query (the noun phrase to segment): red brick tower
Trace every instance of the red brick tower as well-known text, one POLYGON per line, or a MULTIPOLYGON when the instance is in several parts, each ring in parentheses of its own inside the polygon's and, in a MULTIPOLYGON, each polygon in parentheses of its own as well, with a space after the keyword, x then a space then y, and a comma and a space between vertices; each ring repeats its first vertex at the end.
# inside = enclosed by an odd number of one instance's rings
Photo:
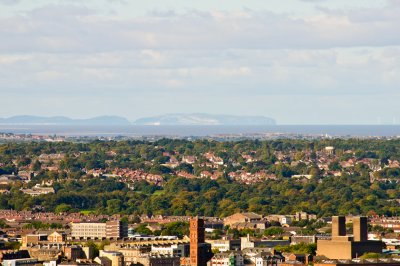
POLYGON ((208 259, 206 255, 201 247, 204 242, 205 244, 205 235, 204 220, 197 217, 190 219, 190 262, 191 266, 206 266, 208 259))

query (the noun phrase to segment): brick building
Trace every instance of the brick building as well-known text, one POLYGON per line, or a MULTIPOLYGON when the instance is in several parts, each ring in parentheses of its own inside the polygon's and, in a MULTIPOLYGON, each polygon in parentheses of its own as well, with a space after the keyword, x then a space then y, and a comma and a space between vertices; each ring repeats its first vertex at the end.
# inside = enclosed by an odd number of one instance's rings
POLYGON ((361 256, 365 253, 382 253, 383 243, 380 241, 368 241, 368 229, 367 217, 353 217, 353 236, 346 235, 346 220, 344 216, 332 216, 332 240, 317 240, 317 255, 325 256, 330 259, 352 259, 361 256))
POLYGON ((190 266, 206 266, 208 261, 212 258, 213 255, 211 251, 211 245, 205 242, 205 233, 204 220, 197 217, 190 220, 190 266))

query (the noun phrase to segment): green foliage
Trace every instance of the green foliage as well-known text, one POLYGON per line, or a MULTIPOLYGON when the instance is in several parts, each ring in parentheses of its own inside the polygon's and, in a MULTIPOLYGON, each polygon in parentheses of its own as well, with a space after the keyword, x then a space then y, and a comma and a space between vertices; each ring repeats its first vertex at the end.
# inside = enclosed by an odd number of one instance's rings
POLYGON ((286 246, 276 246, 275 248, 277 251, 284 252, 300 254, 309 254, 314 255, 316 254, 317 244, 312 244, 300 243, 298 244, 286 246))
POLYGON ((189 223, 185 222, 173 222, 166 224, 163 228, 160 235, 170 235, 177 236, 180 238, 181 238, 185 235, 189 236, 189 223))
POLYGON ((303 220, 299 221, 294 221, 292 224, 292 226, 297 226, 302 228, 299 231, 298 229, 298 233, 302 234, 306 234, 310 235, 315 234, 317 233, 317 229, 319 229, 327 225, 326 224, 326 223, 320 220, 316 221, 317 220, 303 220))
POLYGON ((9 228, 10 226, 2 219, 0 219, 0 229, 9 228))
POLYGON ((388 255, 377 253, 364 253, 363 255, 358 258, 363 259, 371 259, 386 258, 387 256, 388 255))
POLYGON ((4 244, 4 248, 8 250, 19 250, 22 244, 19 242, 5 242, 4 244))
MULTIPOLYGON (((197 140, 193 141, 162 139, 154 142, 138 141, 92 141, 84 143, 61 142, 57 143, 36 142, 24 143, 8 143, 0 145, 0 174, 18 173, 13 161, 21 167, 30 167, 39 171, 28 186, 52 179, 56 193, 32 197, 21 192, 20 188, 25 185, 19 181, 7 187, 11 194, 0 194, 0 209, 28 210, 37 205, 43 206, 46 211, 62 212, 92 210, 96 213, 115 214, 141 214, 227 216, 239 211, 252 211, 262 214, 283 214, 305 211, 320 216, 359 214, 395 215, 400 213, 400 207, 395 200, 400 197, 400 183, 392 182, 370 182, 369 169, 364 163, 343 170, 341 177, 325 176, 325 172, 318 169, 315 158, 327 146, 334 146, 339 156, 328 167, 336 171, 341 170, 340 160, 357 159, 369 159, 379 167, 387 165, 389 161, 400 160, 400 139, 384 140, 335 139, 327 140, 288 140, 284 139, 268 141, 252 140, 218 142, 206 140, 197 140), (143 181, 134 182, 128 189, 127 183, 111 178, 96 178, 86 174, 87 169, 111 169, 120 168, 136 169, 162 175, 166 181, 162 187, 143 181), (173 169, 161 165, 170 159, 166 152, 181 162, 183 154, 197 157, 196 164, 182 164, 175 170, 189 172, 198 175, 203 171, 220 171, 223 176, 216 180, 204 179, 188 179, 176 177, 173 169), (249 185, 233 182, 227 174, 239 170, 255 173, 261 171, 278 176, 278 180, 271 180, 249 185), (60 163, 60 171, 53 171, 42 170, 37 158, 43 154, 62 153, 67 155, 60 163), (210 152, 224 159, 227 166, 217 166, 214 170, 206 164, 205 152, 210 152), (309 174, 314 177, 306 182, 288 178, 294 174, 309 174), (278 162, 278 152, 294 155, 278 162), (255 160, 248 163, 241 155, 251 155, 255 160), (297 161, 308 158, 308 163, 297 161)), ((385 168, 375 173, 375 178, 400 179, 400 170, 395 168, 385 168)), ((319 225, 307 224, 302 226, 302 231, 315 232, 319 225)))
POLYGON ((147 224, 142 224, 138 226, 135 230, 136 233, 144 235, 152 235, 152 231, 148 228, 147 229, 147 224))
POLYGON ((284 232, 284 230, 280 227, 273 226, 271 227, 270 227, 266 229, 265 228, 264 235, 267 236, 278 236, 283 234, 284 232))
POLYGON ((71 205, 63 203, 58 205, 57 206, 55 209, 56 214, 57 213, 61 213, 68 212, 72 209, 71 205))
POLYGON ((210 235, 210 239, 217 240, 217 239, 221 239, 223 234, 223 231, 219 229, 215 229, 210 235))
POLYGON ((39 171, 41 168, 41 163, 37 160, 35 160, 32 165, 31 167, 33 171, 39 171))
POLYGON ((24 225, 23 228, 26 229, 62 229, 63 227, 63 225, 58 223, 44 223, 40 221, 33 221, 29 223, 24 225))
POLYGON ((85 245, 88 247, 92 247, 93 249, 93 253, 94 257, 95 257, 99 256, 99 252, 100 248, 99 247, 94 241, 90 240, 89 240, 87 241, 86 241, 85 245))

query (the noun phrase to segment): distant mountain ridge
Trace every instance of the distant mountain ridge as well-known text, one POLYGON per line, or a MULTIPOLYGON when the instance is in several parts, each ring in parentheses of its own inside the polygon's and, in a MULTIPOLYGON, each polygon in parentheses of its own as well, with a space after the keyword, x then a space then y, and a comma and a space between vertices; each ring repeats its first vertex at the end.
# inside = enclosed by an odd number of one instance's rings
POLYGON ((7 118, 0 118, 0 125, 68 125, 72 126, 76 125, 99 126, 116 125, 114 126, 143 125, 167 125, 171 126, 176 125, 229 125, 233 126, 248 125, 276 125, 275 120, 271 118, 262 116, 245 116, 223 115, 218 115, 198 113, 188 114, 181 114, 169 114, 157 116, 140 118, 132 123, 126 118, 118 116, 100 116, 92 118, 82 119, 74 119, 63 116, 58 116, 48 117, 24 115, 14 116, 7 118))
POLYGON ((131 125, 131 123, 125 118, 117 116, 100 116, 92 118, 84 119, 74 119, 62 116, 47 117, 37 116, 22 115, 20 116, 15 116, 7 118, 0 118, 0 124, 19 125, 131 125))
POLYGON ((276 125, 276 121, 272 118, 261 116, 245 116, 223 115, 218 115, 198 113, 190 114, 179 114, 169 114, 157 116, 141 118, 134 122, 135 125, 233 125, 276 125))

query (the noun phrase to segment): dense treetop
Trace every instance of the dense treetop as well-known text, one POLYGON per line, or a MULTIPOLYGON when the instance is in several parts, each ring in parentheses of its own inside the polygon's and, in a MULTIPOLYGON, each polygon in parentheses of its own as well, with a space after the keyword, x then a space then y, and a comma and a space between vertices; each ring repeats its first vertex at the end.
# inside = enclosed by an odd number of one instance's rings
POLYGON ((263 214, 289 214, 298 211, 305 211, 322 216, 341 214, 372 214, 397 215, 400 210, 398 201, 400 170, 394 162, 400 161, 400 140, 351 139, 303 140, 285 140, 265 141, 251 140, 231 142, 220 142, 205 140, 194 141, 163 139, 155 142, 137 141, 94 141, 86 143, 61 142, 57 143, 38 142, 22 143, 8 143, 0 145, 0 175, 33 170, 36 174, 29 183, 18 181, 8 184, 0 184, 1 188, 10 193, 0 194, 0 208, 21 210, 40 205, 47 211, 63 212, 85 210, 92 210, 99 213, 186 215, 227 216, 238 211, 251 211, 263 214), (154 182, 144 179, 130 179, 123 175, 106 175, 106 173, 115 173, 116 169, 133 170, 161 177, 163 182, 154 182), (33 197, 23 193, 20 188, 32 186, 46 182, 52 185, 57 193, 33 197), (246 173, 249 177, 263 172, 262 178, 247 184, 235 180, 232 173, 246 173), (335 155, 326 155, 323 150, 328 146, 335 147, 335 155), (195 162, 189 163, 183 161, 185 156, 195 157, 195 162), (50 154, 63 154, 59 159, 43 157, 50 154), (206 177, 200 178, 203 172, 213 173, 213 179, 206 177), (290 178, 294 175, 308 175, 308 178, 290 178), (198 178, 189 178, 178 174, 185 173, 198 178), (213 162, 208 154, 224 163, 213 162), (98 176, 93 175, 94 169, 102 173, 98 176), (179 162, 172 167, 173 159, 179 162))

